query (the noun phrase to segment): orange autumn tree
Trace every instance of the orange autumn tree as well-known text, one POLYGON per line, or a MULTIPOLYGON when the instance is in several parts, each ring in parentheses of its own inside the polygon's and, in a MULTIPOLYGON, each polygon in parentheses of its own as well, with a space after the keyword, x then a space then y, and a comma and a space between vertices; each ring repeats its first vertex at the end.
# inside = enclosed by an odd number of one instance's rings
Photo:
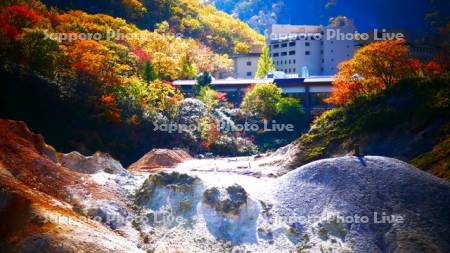
POLYGON ((324 100, 325 102, 334 104, 339 105, 345 104, 351 101, 356 97, 362 94, 367 92, 367 90, 361 81, 359 76, 356 72, 355 68, 351 60, 343 62, 339 64, 339 70, 332 85, 332 93, 330 97, 324 100))
POLYGON ((403 40, 386 40, 372 43, 358 50, 353 58, 347 61, 343 62, 339 65, 339 70, 333 83, 333 87, 331 96, 325 100, 325 102, 339 105, 350 103, 357 97, 371 94, 394 85, 397 81, 411 74, 411 69, 408 63, 408 49, 403 40))
POLYGON ((415 76, 420 77, 425 77, 438 76, 443 74, 448 71, 449 67, 447 66, 445 62, 442 61, 442 57, 441 54, 437 54, 432 60, 427 63, 422 63, 420 60, 416 59, 409 59, 408 63, 415 76))

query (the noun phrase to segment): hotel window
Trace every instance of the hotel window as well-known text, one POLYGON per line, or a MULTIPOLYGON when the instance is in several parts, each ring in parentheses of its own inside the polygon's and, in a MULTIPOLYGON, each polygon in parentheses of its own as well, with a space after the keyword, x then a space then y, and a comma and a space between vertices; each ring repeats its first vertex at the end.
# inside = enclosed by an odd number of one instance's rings
POLYGON ((296 46, 296 42, 291 42, 290 41, 289 46, 293 47, 291 46, 296 46))
POLYGON ((295 73, 296 72, 296 68, 293 68, 293 72, 295 73))
POLYGON ((295 64, 296 63, 296 59, 293 59, 293 63, 295 64))
POLYGON ((310 46, 310 42, 305 42, 305 46, 308 47, 310 46))
POLYGON ((251 77, 252 76, 252 72, 248 72, 246 73, 247 77, 251 77))
POLYGON ((288 63, 291 64, 291 60, 289 58, 288 63))
POLYGON ((281 47, 287 47, 287 43, 283 43, 282 42, 281 47))
POLYGON ((305 55, 310 55, 310 51, 305 51, 305 55))
POLYGON ((279 48, 279 44, 274 44, 273 47, 275 49, 279 48))
POLYGON ((279 53, 275 53, 274 52, 273 57, 278 57, 279 55, 279 53))
POLYGON ((289 55, 295 55, 296 53, 296 51, 289 51, 289 55))
POLYGON ((334 51, 335 50, 331 49, 331 53, 334 53, 334 51))
POLYGON ((334 59, 332 57, 331 62, 334 62, 334 59))
POLYGON ((287 56, 287 52, 283 52, 282 51, 281 56, 287 56))
POLYGON ((325 53, 323 52, 325 51, 321 50, 321 54, 325 53))
POLYGON ((247 63, 247 66, 251 66, 252 64, 252 62, 251 61, 247 61, 246 65, 247 63))

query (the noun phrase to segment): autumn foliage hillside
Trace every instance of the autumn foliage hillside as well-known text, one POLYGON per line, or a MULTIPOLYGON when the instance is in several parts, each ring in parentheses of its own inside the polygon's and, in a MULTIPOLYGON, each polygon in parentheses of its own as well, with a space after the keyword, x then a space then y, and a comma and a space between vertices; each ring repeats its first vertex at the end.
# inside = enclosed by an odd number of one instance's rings
MULTIPOLYGON (((167 22, 159 24, 155 30, 143 30, 123 19, 103 14, 89 14, 80 10, 63 11, 48 7, 38 0, 14 0, 0 3, 0 69, 2 77, 0 88, 0 117, 24 120, 35 130, 42 133, 59 149, 64 151, 77 150, 87 154, 102 150, 112 154, 126 164, 135 160, 153 147, 163 147, 174 145, 175 136, 169 136, 163 133, 155 133, 153 123, 157 120, 170 121, 177 115, 178 107, 184 96, 170 81, 178 79, 191 78, 204 71, 217 75, 230 70, 232 64, 230 58, 225 54, 219 54, 199 40, 187 37, 180 37, 167 22)), ((198 11, 215 12, 209 7, 201 6, 198 11)), ((212 22, 222 29, 224 25, 218 20, 212 22)), ((242 29, 238 26, 227 31, 234 34, 236 29, 242 29)))
POLYGON ((264 37, 252 29, 245 23, 236 19, 230 15, 218 10, 212 5, 206 4, 199 0, 178 0, 174 1, 168 0, 114 0, 89 2, 78 0, 67 1, 61 0, 45 0, 43 1, 51 6, 56 6, 63 9, 79 9, 87 11, 89 13, 103 13, 122 18, 136 25, 141 28, 153 30, 159 27, 166 27, 171 31, 186 37, 197 39, 212 49, 216 52, 231 54, 237 52, 246 52, 254 45, 264 45, 264 37))

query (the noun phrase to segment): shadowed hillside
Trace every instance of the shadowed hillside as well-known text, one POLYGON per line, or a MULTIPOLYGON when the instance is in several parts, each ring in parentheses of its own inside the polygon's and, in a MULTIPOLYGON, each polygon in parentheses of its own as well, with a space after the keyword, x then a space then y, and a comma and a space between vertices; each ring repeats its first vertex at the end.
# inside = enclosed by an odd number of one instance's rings
POLYGON ((368 98, 361 99, 351 105, 335 108, 325 113, 314 121, 310 131, 294 142, 288 152, 289 160, 285 162, 286 166, 292 169, 312 161, 323 158, 344 155, 352 152, 355 144, 359 144, 363 154, 389 156, 398 158, 405 161, 411 161, 421 169, 428 170, 434 174, 449 179, 449 174, 448 147, 448 137, 450 133, 450 83, 448 77, 429 79, 407 79, 388 89, 368 98))

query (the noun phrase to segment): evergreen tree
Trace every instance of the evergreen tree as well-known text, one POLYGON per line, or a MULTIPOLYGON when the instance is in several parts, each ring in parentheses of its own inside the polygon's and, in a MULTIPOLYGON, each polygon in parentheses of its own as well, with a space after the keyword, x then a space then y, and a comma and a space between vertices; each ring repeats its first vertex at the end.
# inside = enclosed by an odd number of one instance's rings
POLYGON ((270 55, 268 47, 264 47, 262 53, 258 62, 258 68, 256 74, 256 78, 263 78, 270 72, 275 70, 275 66, 270 55))
POLYGON ((199 75, 196 80, 198 85, 203 87, 204 86, 210 85, 212 82, 212 76, 207 72, 205 71, 199 75))
POLYGON ((206 86, 210 86, 212 82, 212 76, 207 72, 205 71, 196 77, 197 85, 194 85, 192 89, 192 91, 195 96, 199 95, 201 89, 206 86))
POLYGON ((146 61, 148 62, 145 62, 143 72, 143 79, 148 83, 157 79, 156 73, 155 73, 151 64, 150 61, 146 61))

